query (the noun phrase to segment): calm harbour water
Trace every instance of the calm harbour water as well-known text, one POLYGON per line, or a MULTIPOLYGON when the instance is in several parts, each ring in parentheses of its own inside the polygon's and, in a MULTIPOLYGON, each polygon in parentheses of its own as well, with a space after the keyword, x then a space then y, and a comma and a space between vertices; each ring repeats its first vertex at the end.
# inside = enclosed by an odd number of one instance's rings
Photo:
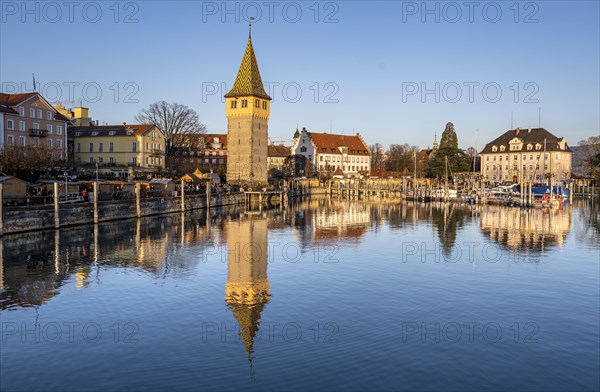
POLYGON ((530 211, 492 206, 466 207, 432 204, 379 204, 356 201, 313 199, 290 209, 248 213, 236 208, 182 215, 177 214, 89 226, 8 236, 0 240, 0 315, 0 387, 1 391, 162 390, 494 390, 598 390, 600 386, 600 213, 597 206, 580 203, 561 211, 530 211))

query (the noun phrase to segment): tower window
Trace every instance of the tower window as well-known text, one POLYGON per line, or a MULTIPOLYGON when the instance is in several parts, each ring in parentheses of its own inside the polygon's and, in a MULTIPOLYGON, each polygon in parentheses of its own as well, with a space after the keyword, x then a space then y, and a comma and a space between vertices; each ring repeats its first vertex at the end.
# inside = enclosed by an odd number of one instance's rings
POLYGON ((268 102, 264 101, 262 103, 262 108, 265 110, 267 110, 267 103, 268 102))
POLYGON ((255 106, 256 108, 260 108, 260 101, 261 100, 257 99, 255 101, 255 106))
POLYGON ((242 108, 247 108, 248 104, 248 100, 244 99, 243 98, 241 105, 242 108))
POLYGON ((236 100, 232 100, 231 103, 231 108, 234 109, 237 107, 237 102, 236 100))

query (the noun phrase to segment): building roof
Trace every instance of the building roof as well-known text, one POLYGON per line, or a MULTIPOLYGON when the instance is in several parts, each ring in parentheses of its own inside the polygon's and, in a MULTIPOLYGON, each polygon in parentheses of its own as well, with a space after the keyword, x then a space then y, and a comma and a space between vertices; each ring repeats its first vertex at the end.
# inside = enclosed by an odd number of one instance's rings
POLYGON ((353 136, 308 132, 308 133, 316 147, 318 153, 338 154, 342 154, 340 147, 348 147, 348 155, 370 155, 369 149, 362 139, 359 134, 353 136))
POLYGON ((177 147, 181 147, 186 146, 195 148, 206 149, 208 145, 215 143, 213 138, 218 138, 221 145, 222 150, 227 150, 227 134, 215 134, 185 133, 183 134, 179 134, 173 135, 173 138, 176 143, 177 147))
MULTIPOLYGON (((546 146, 546 151, 555 151, 572 152, 572 151, 565 142, 565 149, 561 149, 559 143, 564 142, 564 138, 557 137, 545 129, 543 128, 537 128, 523 129, 517 128, 514 130, 509 130, 485 146, 481 153, 504 153, 515 152, 515 150, 509 150, 509 142, 516 137, 520 139, 523 142, 522 149, 517 151, 532 151, 527 149, 527 145, 530 144, 534 145, 539 143, 543 146, 545 140, 546 146), (493 146, 499 147, 503 145, 507 148, 503 151, 498 150, 494 151, 492 149, 493 146)), ((540 150, 532 150, 536 152, 540 150)))
POLYGON ((282 145, 269 145, 268 148, 268 154, 267 152, 268 157, 279 157, 284 158, 290 155, 291 155, 291 147, 289 147, 282 145))
POLYGON ((69 136, 74 137, 79 133, 78 137, 84 137, 93 136, 92 133, 97 132, 96 136, 130 136, 127 131, 133 131, 134 136, 139 136, 144 134, 155 126, 154 124, 126 124, 124 125, 107 125, 73 126, 68 128, 69 136))
POLYGON ((0 93, 0 105, 11 106, 15 106, 28 99, 35 95, 39 94, 36 92, 29 92, 31 93, 10 94, 0 93))
POLYGON ((0 112, 12 114, 18 114, 18 112, 12 108, 17 106, 23 102, 31 98, 31 97, 38 96, 52 108, 55 112, 54 119, 67 122, 69 119, 57 111, 49 102, 44 99, 42 95, 37 92, 30 92, 28 93, 12 94, 0 93, 0 112))
POLYGON ((253 96, 269 100, 272 98, 265 92, 255 54, 254 52, 251 38, 249 37, 244 55, 235 81, 233 87, 224 97, 232 97, 253 96))

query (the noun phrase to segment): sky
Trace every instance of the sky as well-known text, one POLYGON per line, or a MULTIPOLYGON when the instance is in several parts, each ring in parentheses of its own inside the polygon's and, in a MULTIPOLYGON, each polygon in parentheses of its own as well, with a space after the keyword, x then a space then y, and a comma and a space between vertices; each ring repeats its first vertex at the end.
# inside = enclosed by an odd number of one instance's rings
POLYGON ((93 119, 107 124, 133 123, 137 112, 156 101, 178 102, 195 109, 210 133, 226 133, 227 125, 223 95, 232 87, 247 43, 249 19, 253 17, 252 39, 266 91, 273 97, 268 135, 276 141, 290 144, 296 128, 306 127, 308 131, 353 134, 360 132, 368 144, 410 144, 425 148, 432 145, 436 133, 439 140, 447 122, 453 122, 462 148, 483 146, 508 129, 542 126, 558 136, 565 136, 570 145, 600 133, 600 1, 444 2, 402 1, 260 1, 254 2, 192 1, 59 1, 41 2, 0 1, 0 88, 4 93, 32 91, 34 73, 38 89, 50 102, 61 101, 66 107, 87 106, 93 119))

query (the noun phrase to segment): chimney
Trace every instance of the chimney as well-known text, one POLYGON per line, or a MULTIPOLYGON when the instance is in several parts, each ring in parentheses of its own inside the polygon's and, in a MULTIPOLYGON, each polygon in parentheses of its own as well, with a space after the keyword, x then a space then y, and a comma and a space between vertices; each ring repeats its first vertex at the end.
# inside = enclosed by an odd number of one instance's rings
POLYGON ((127 123, 126 125, 126 122, 123 122, 123 127, 126 127, 127 123))
POLYGON ((515 130, 515 134, 518 135, 519 135, 520 130, 521 129, 517 127, 515 130))
POLYGON ((531 129, 532 130, 530 125, 528 128, 528 134, 531 133, 531 129))

